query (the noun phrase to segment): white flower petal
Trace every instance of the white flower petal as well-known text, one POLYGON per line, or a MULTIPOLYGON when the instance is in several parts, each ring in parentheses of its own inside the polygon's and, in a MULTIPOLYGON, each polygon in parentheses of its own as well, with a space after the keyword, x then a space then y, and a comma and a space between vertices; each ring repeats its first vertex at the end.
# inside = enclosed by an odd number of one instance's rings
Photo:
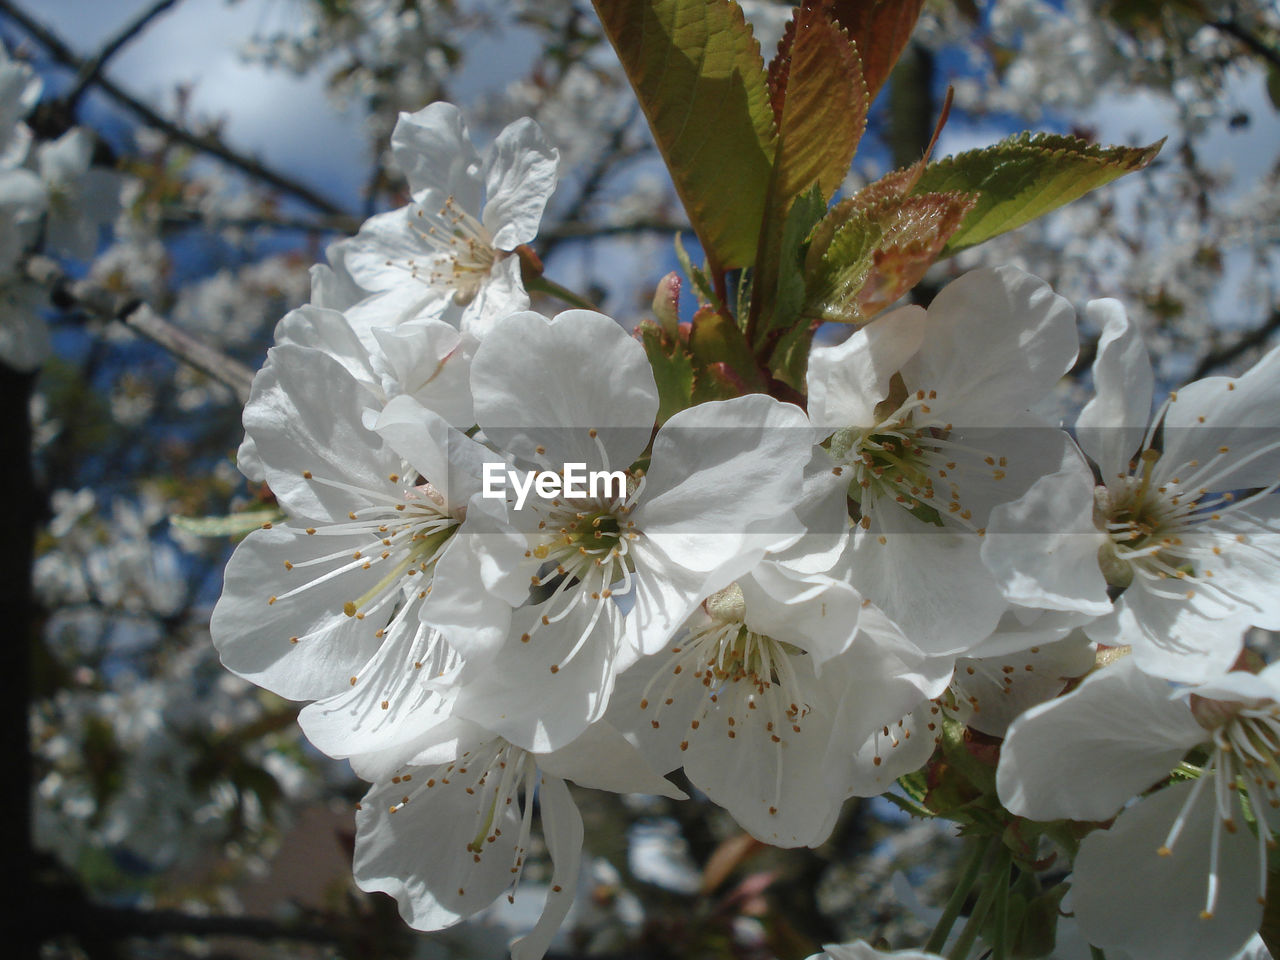
POLYGON ((1015 814, 1042 821, 1059 819, 1104 820, 1113 815, 1128 799, 1164 778, 1190 748, 1205 740, 1207 735, 1183 704, 1170 700, 1168 683, 1143 674, 1129 657, 1092 675, 1074 692, 1030 709, 1012 724, 1003 746, 997 774, 997 788, 1002 805, 1015 814))
POLYGON ((535 237, 545 206, 555 188, 559 153, 550 143, 536 122, 528 118, 522 118, 504 128, 495 139, 487 152, 485 171, 486 199, 482 221, 493 237, 493 244, 497 249, 510 251, 520 244, 531 242, 535 237))
MULTIPOLYGON (((345 541, 353 551, 366 545, 368 537, 310 537, 297 527, 280 526, 252 532, 236 549, 224 573, 224 590, 213 612, 209 630, 227 669, 288 699, 303 700, 331 696, 341 691, 369 660, 380 643, 375 634, 386 622, 368 618, 360 620, 343 614, 343 600, 364 593, 368 575, 357 567, 325 583, 323 587, 272 600, 272 590, 285 595, 285 563, 299 563, 309 556, 342 550, 345 541)), ((303 570, 295 570, 298 585, 305 583, 303 570)))
POLYGON ((922 347, 902 371, 908 389, 922 388, 938 392, 935 408, 958 427, 994 426, 1008 422, 1010 413, 1031 407, 1053 388, 1074 362, 1078 346, 1075 313, 1069 302, 1057 295, 1040 279, 1010 266, 968 272, 942 289, 930 305, 922 347))
POLYGON ((472 366, 472 386, 477 419, 490 441, 526 460, 558 469, 565 463, 585 463, 588 470, 626 470, 646 445, 658 407, 657 389, 643 347, 610 318, 590 311, 572 309, 550 320, 531 312, 513 314, 498 322, 477 349, 472 366), (610 460, 605 465, 597 441, 588 434, 594 428, 610 460))
POLYGON ((1077 438, 1082 448, 1098 466, 1105 481, 1129 473, 1129 464, 1141 445, 1150 419, 1153 390, 1153 376, 1145 344, 1138 327, 1129 321, 1121 303, 1112 299, 1090 301, 1087 307, 1087 316, 1094 325, 1102 325, 1093 372, 1096 395, 1082 410, 1077 421, 1077 438))
POLYGON ((471 142, 466 124, 456 105, 444 102, 435 102, 414 113, 401 113, 392 134, 391 143, 395 164, 405 176, 415 196, 425 190, 433 190, 443 196, 453 196, 464 210, 479 209, 483 179, 481 159, 471 142))
POLYGON ((815 347, 810 354, 807 378, 809 397, 808 410, 812 421, 824 437, 842 427, 870 425, 875 422, 874 409, 889 395, 891 378, 919 348, 925 335, 926 312, 918 306, 910 305, 893 311, 858 329, 841 344, 828 347, 815 347))
POLYGON ((1111 604, 1097 558, 1099 549, 1110 540, 1093 522, 1095 481, 1092 473, 1078 453, 1072 452, 1059 469, 1038 479, 1020 499, 993 508, 981 551, 982 559, 998 581, 1005 597, 1014 603, 1035 608, 1074 611, 1100 616, 1110 612, 1111 604))
POLYGON ((1185 825, 1169 856, 1157 855, 1195 785, 1179 782, 1143 800, 1122 813, 1110 830, 1094 832, 1085 838, 1074 863, 1073 902, 1076 919, 1088 940, 1099 947, 1124 949, 1136 960, 1204 960, 1211 957, 1229 957, 1245 945, 1261 923, 1263 907, 1257 901, 1257 843, 1247 828, 1222 832, 1217 876, 1221 885, 1212 919, 1200 919, 1200 911, 1205 908, 1211 833, 1215 819, 1212 787, 1203 790, 1187 812, 1185 825))

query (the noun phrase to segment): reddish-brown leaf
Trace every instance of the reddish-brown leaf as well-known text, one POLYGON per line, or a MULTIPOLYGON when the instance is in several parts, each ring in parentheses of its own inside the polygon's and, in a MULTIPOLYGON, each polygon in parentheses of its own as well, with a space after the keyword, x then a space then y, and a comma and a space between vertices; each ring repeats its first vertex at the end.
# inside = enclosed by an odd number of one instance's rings
POLYGON ((863 60, 863 69, 869 98, 873 99, 891 72, 907 43, 924 4, 924 0, 833 0, 833 14, 857 45, 863 60))

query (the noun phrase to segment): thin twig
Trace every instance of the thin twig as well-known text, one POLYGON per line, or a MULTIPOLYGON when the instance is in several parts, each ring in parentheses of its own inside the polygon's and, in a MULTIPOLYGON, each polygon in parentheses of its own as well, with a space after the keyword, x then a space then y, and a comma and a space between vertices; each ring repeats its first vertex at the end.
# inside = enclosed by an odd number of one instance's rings
POLYGON ((1275 309, 1263 324, 1243 335, 1231 345, 1212 352, 1202 358, 1191 378, 1196 381, 1206 376, 1218 368, 1227 364, 1254 347, 1262 346, 1280 327, 1280 309, 1275 309))
POLYGON ((115 318, 140 335, 165 348, 177 358, 231 388, 241 403, 248 402, 254 374, 248 367, 189 335, 179 328, 156 314, 147 304, 140 302, 115 318))
POLYGON ((540 233, 539 238, 560 240, 596 238, 651 233, 673 234, 681 232, 688 232, 691 228, 688 223, 678 223, 667 220, 639 220, 614 224, 594 224, 586 222, 563 222, 548 230, 540 233))
POLYGON ((141 12, 104 45, 96 56, 84 62, 69 93, 63 99, 73 111, 87 89, 96 81, 109 59, 121 48, 138 35, 158 16, 176 4, 179 0, 159 0, 149 8, 141 12))
POLYGON ((136 298, 123 299, 87 282, 72 282, 52 259, 37 256, 29 259, 26 265, 26 272, 29 278, 50 290, 52 302, 64 309, 78 309, 107 322, 118 321, 140 335, 163 347, 177 358, 230 388, 240 403, 247 403, 254 374, 249 367, 197 339, 155 313, 148 304, 136 298))
POLYGON ((1270 46, 1237 22, 1230 20, 1207 20, 1208 25, 1238 40, 1252 52, 1266 60, 1275 68, 1280 69, 1280 51, 1270 46))
MULTIPOLYGON (((99 75, 95 82, 98 88, 135 114, 146 124, 169 135, 173 139, 217 158, 246 174, 323 212, 337 216, 347 215, 345 211, 335 203, 306 186, 268 167, 257 160, 237 153, 212 134, 197 134, 164 117, 106 77, 99 75)), ((47 50, 53 59, 77 71, 84 68, 85 60, 73 51, 52 31, 34 19, 9 0, 0 0, 0 10, 47 50)))
POLYGON ((187 207, 165 207, 160 214, 160 223, 166 227, 189 227, 194 226, 213 230, 228 229, 293 231, 316 234, 331 233, 349 234, 355 232, 359 226, 355 218, 343 215, 325 218, 293 217, 265 214, 226 217, 217 215, 212 216, 199 209, 187 207))

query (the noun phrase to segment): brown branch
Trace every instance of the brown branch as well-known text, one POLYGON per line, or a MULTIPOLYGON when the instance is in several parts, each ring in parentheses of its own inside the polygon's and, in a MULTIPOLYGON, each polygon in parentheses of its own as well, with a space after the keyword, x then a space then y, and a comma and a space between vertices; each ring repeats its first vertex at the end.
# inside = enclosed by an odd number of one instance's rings
POLYGON ((1201 379, 1220 367, 1224 366, 1251 349, 1265 344, 1272 334, 1280 329, 1280 308, 1274 310, 1264 323, 1243 335, 1230 345, 1211 352, 1201 359, 1190 379, 1195 380, 1201 379))
MULTIPOLYGON (((632 108, 622 122, 612 129, 603 148, 597 155, 594 163, 583 180, 577 194, 562 215, 561 222, 568 223, 582 221, 588 207, 594 199, 610 172, 620 163, 634 156, 638 151, 623 150, 627 134, 638 109, 632 108)), ((545 262, 555 248, 571 236, 557 236, 554 228, 542 234, 539 254, 545 262)))
POLYGON ((359 223, 356 218, 345 215, 337 215, 325 218, 293 217, 265 214, 227 217, 211 216, 198 209, 187 207, 167 207, 160 213, 160 223, 166 227, 179 227, 196 226, 212 230, 227 229, 295 231, 314 234, 333 233, 350 234, 358 231, 359 223))
POLYGON ((63 98, 72 111, 85 92, 99 77, 108 60, 120 49, 138 35, 158 16, 176 4, 179 0, 159 0, 149 8, 142 11, 102 47, 97 55, 85 61, 79 71, 74 85, 69 93, 63 98))
MULTIPOLYGON (((268 167, 259 161, 239 154, 212 134, 199 134, 181 127, 163 116, 106 77, 98 75, 95 85, 117 102, 135 114, 146 124, 193 148, 218 158, 232 167, 323 212, 337 216, 346 215, 345 211, 335 203, 306 186, 268 167)), ((75 53, 52 31, 20 9, 10 0, 0 0, 0 10, 47 50, 52 58, 78 72, 85 68, 86 60, 75 53)))
POLYGON ((1255 54, 1269 62, 1276 69, 1280 69, 1280 51, 1266 43, 1239 23, 1232 20, 1205 20, 1208 25, 1225 34, 1234 38, 1255 54))
POLYGON ((539 235, 542 240, 562 240, 583 239, 651 233, 673 234, 690 231, 689 223, 677 223, 666 220, 640 220, 614 224, 595 224, 584 222, 562 222, 539 235))
POLYGON ((122 298, 89 283, 71 281, 56 263, 48 258, 36 256, 27 261, 26 271, 29 278, 50 290, 52 303, 63 309, 78 309, 107 322, 118 321, 140 335, 163 347, 177 358, 230 388, 240 403, 247 402, 254 374, 250 368, 197 339, 155 313, 148 304, 136 298, 122 298))

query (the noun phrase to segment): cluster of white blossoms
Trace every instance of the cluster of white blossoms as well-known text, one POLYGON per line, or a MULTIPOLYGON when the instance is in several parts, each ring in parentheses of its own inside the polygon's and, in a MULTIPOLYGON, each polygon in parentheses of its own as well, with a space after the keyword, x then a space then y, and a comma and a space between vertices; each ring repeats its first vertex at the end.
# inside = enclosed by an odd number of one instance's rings
MULTIPOLYGON (((1245 628, 1280 628, 1276 479, 1280 474, 1280 352, 1239 379, 1210 378, 1177 393, 1151 419, 1152 377, 1139 335, 1113 300, 1089 305, 1105 329, 1094 370, 1097 393, 1071 434, 1035 415, 1077 358, 1076 312, 1040 280, 1012 268, 973 271, 950 284, 928 307, 900 307, 809 356, 806 409, 760 393, 692 405, 658 423, 659 390, 643 345, 611 318, 580 308, 549 318, 529 310, 518 247, 533 240, 555 183, 558 154, 531 120, 513 123, 479 154, 456 108, 442 102, 399 118, 391 148, 413 194, 408 206, 375 217, 313 270, 312 302, 284 317, 245 411, 240 468, 271 488, 288 519, 252 533, 232 556, 211 628, 224 663, 237 674, 306 706, 299 719, 310 741, 373 784, 358 813, 354 872, 361 888, 389 892, 412 927, 439 930, 519 891, 538 815, 551 867, 542 919, 511 947, 514 958, 540 958, 565 917, 575 889, 584 827, 566 785, 682 797, 664 776, 677 769, 760 841, 785 847, 822 844, 849 796, 876 796, 929 762, 944 723, 958 721, 1006 742, 997 777, 1005 808, 1033 820, 1116 821, 1088 836, 1077 858, 1073 908, 1086 938, 1135 957, 1227 957, 1258 929, 1280 768, 1280 675, 1240 668, 1245 628)), ((831 958, 872 955, 862 943, 828 948, 831 958)))
POLYGON ((96 252, 101 227, 111 222, 119 212, 124 177, 91 164, 96 138, 86 127, 72 127, 57 139, 42 143, 33 151, 33 134, 24 121, 38 103, 44 83, 25 62, 12 60, 0 44, 0 362, 25 373, 39 368, 51 349, 49 330, 38 310, 49 294, 44 288, 27 280, 22 268, 25 256, 37 243, 51 256, 87 260, 96 252))

